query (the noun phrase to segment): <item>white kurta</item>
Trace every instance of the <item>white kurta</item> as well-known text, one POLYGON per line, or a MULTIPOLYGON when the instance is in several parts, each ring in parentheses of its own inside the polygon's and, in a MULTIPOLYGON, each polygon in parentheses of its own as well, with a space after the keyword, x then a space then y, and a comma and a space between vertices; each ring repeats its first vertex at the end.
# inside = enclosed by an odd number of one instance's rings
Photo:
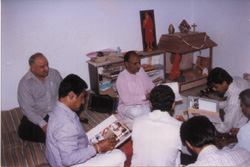
POLYGON ((133 153, 132 162, 131 166, 175 166, 180 164, 180 152, 181 148, 180 129, 181 122, 170 116, 168 112, 163 112, 159 110, 156 110, 152 112, 136 118, 134 121, 132 138, 133 142, 133 153))

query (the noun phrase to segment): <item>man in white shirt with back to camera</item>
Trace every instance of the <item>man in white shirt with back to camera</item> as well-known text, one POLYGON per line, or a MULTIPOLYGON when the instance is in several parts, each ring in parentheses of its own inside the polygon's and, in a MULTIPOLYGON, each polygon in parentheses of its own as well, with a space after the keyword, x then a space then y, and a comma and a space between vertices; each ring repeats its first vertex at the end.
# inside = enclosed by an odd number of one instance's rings
POLYGON ((175 166, 180 165, 180 151, 182 145, 179 132, 180 130, 181 122, 172 117, 172 112, 175 105, 175 97, 174 93, 170 87, 166 85, 161 85, 152 89, 150 96, 150 100, 152 111, 136 118, 135 118, 133 126, 132 134, 133 146, 133 153, 132 162, 131 166, 175 166))

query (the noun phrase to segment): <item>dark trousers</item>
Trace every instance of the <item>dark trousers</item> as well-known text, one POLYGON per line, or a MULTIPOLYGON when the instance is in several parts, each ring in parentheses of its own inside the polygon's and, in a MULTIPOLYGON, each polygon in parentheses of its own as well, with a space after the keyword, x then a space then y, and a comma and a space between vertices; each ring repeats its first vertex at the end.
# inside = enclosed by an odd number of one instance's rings
MULTIPOLYGON (((18 129, 18 134, 21 139, 27 141, 38 142, 45 143, 46 139, 46 135, 40 126, 37 125, 32 123, 32 122, 28 120, 26 116, 22 116, 24 117, 21 120, 21 122, 18 129)), ((44 119, 47 123, 49 118, 49 117, 47 114, 46 117, 44 119)))

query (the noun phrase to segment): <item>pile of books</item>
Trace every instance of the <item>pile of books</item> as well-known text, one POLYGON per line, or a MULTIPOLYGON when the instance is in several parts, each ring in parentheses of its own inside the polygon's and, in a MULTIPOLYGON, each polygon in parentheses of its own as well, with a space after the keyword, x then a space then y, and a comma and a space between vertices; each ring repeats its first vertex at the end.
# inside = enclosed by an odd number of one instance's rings
POLYGON ((123 63, 119 63, 117 64, 113 64, 109 66, 104 67, 104 69, 102 71, 102 76, 110 79, 116 79, 118 77, 119 73, 125 69, 125 64, 123 63))
POLYGON ((90 57, 90 60, 96 63, 105 62, 105 61, 114 62, 122 60, 122 58, 118 56, 117 57, 117 52, 115 51, 98 51, 100 52, 97 52, 96 51, 95 56, 93 52, 92 54, 93 56, 90 57))
POLYGON ((111 81, 104 81, 106 82, 101 82, 99 86, 99 88, 103 91, 104 91, 112 87, 113 85, 111 81))
POLYGON ((164 75, 163 66, 155 65, 143 64, 142 66, 144 70, 148 75, 152 81, 155 85, 158 85, 164 82, 164 75))
POLYGON ((107 60, 107 56, 98 56, 95 58, 91 58, 90 60, 96 63, 105 62, 107 60))

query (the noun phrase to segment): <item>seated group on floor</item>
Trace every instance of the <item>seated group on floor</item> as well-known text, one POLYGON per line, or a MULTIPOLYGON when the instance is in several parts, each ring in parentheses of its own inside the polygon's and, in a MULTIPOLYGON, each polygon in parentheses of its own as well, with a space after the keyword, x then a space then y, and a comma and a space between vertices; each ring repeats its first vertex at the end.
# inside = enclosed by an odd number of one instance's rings
MULTIPOLYGON (((155 86, 141 66, 139 55, 133 51, 129 51, 124 57, 124 61, 126 68, 119 75, 116 84, 119 97, 118 111, 117 118, 121 120, 128 118, 133 121, 132 126, 133 155, 131 162, 131 166, 176 166, 181 165, 204 166, 250 166, 250 158, 250 83, 239 77, 233 77, 221 68, 214 68, 209 74, 207 78, 207 85, 216 92, 228 98, 224 101, 220 102, 220 106, 225 112, 223 123, 213 123, 204 116, 197 116, 186 120, 180 115, 173 117, 175 105, 175 95, 172 89, 166 85, 155 86), (216 141, 217 137, 222 135, 231 136, 237 136, 237 142, 233 147, 232 144, 226 146, 227 143, 222 143, 223 148, 218 149, 216 141), (183 148, 190 150, 190 155, 183 154, 183 148), (184 162, 184 156, 187 156, 190 161, 184 162)), ((113 138, 102 140, 95 144, 90 143, 85 131, 84 131, 76 113, 81 110, 86 101, 86 91, 88 87, 85 81, 75 74, 70 74, 63 79, 58 71, 49 67, 46 57, 40 53, 36 53, 29 58, 30 71, 21 79, 18 89, 18 100, 23 116, 21 123, 18 129, 19 137, 25 141, 40 142, 46 144, 46 158, 51 166, 124 166, 126 159, 125 153, 115 147, 117 141, 113 138)))

